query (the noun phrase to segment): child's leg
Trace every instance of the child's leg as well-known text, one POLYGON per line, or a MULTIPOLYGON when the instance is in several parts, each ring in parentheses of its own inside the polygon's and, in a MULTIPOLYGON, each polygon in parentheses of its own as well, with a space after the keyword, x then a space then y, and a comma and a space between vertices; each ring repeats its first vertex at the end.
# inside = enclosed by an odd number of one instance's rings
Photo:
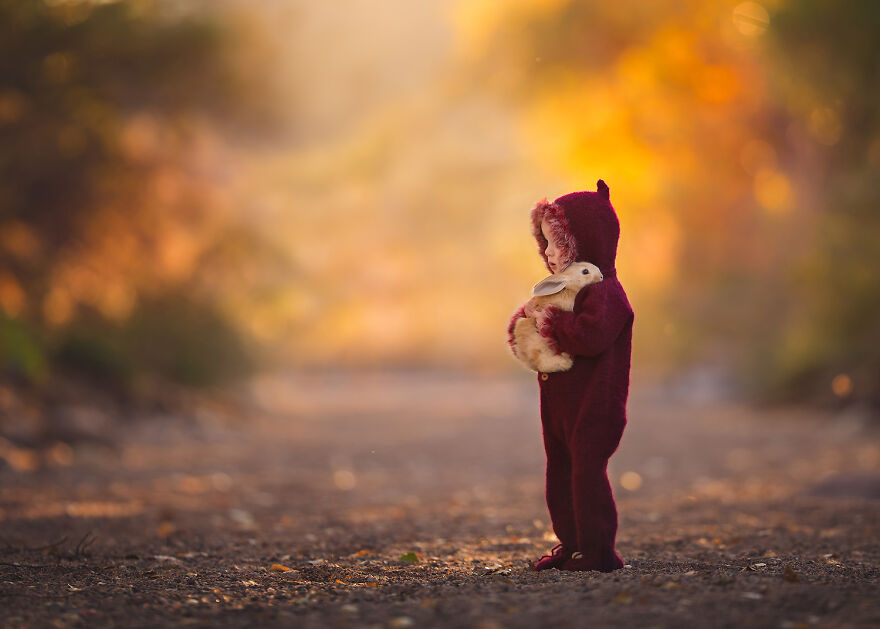
POLYGON ((583 424, 572 435, 571 451, 577 454, 572 459, 572 493, 577 534, 578 550, 583 556, 578 563, 588 569, 610 571, 622 567, 623 563, 615 551, 615 545, 618 522, 618 514, 607 472, 608 460, 619 443, 623 428, 604 435, 597 434, 596 427, 583 424))
POLYGON ((547 458, 546 479, 546 499, 553 529, 556 535, 566 549, 576 549, 578 541, 572 494, 572 471, 571 460, 567 446, 561 441, 552 436, 545 426, 544 433, 544 445, 547 458))

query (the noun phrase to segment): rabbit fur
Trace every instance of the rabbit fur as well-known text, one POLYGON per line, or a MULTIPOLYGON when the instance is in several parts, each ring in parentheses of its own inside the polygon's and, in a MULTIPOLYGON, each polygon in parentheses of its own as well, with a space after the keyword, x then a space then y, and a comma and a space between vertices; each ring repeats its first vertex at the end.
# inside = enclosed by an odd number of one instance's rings
MULTIPOLYGON (((597 266, 587 262, 573 262, 563 270, 544 279, 533 287, 531 303, 545 307, 552 305, 562 310, 569 311, 573 310, 576 295, 585 286, 599 282, 605 278, 597 266)), ((574 360, 569 354, 564 352, 557 354, 550 348, 544 338, 539 334, 535 318, 531 317, 524 317, 517 320, 514 330, 517 358, 529 369, 538 372, 556 372, 570 370, 574 360)))

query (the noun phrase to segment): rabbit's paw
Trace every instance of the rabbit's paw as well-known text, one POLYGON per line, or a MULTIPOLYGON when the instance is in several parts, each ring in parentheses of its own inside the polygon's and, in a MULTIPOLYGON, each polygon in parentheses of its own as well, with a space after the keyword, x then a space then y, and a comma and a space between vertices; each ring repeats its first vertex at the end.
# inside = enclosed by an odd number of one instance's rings
POLYGON ((571 368, 573 364, 573 358, 568 354, 564 352, 560 354, 543 354, 537 362, 540 371, 545 372, 556 372, 565 371, 571 368))

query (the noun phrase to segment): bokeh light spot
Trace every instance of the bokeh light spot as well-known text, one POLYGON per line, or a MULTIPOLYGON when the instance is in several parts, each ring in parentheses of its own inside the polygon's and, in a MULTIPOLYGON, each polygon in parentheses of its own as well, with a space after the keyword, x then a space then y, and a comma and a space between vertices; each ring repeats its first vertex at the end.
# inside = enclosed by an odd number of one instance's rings
POLYGON ((755 2, 742 2, 735 7, 733 11, 732 18, 735 26, 741 34, 750 37, 758 36, 764 33, 768 28, 770 19, 767 10, 761 5, 755 2))
POLYGON ((808 128, 811 135, 819 142, 827 146, 831 146, 837 143, 840 138, 842 130, 842 124, 837 114, 834 109, 827 107, 821 107, 815 109, 811 112, 808 124, 808 128))
POLYGON ((853 391, 853 384, 850 376, 844 373, 841 373, 834 377, 831 384, 832 391, 837 397, 844 398, 850 396, 853 391))
POLYGON ((351 470, 343 469, 334 470, 333 477, 333 481, 336 487, 341 490, 346 491, 353 489, 356 485, 356 478, 354 474, 351 470))
POLYGON ((622 474, 620 481, 621 486, 628 491, 637 491, 642 485, 642 479, 641 475, 634 471, 627 471, 622 474))
POLYGON ((754 194, 759 204, 770 213, 783 213, 789 210, 791 205, 791 188, 788 178, 780 172, 772 169, 763 169, 756 174, 754 181, 754 194))

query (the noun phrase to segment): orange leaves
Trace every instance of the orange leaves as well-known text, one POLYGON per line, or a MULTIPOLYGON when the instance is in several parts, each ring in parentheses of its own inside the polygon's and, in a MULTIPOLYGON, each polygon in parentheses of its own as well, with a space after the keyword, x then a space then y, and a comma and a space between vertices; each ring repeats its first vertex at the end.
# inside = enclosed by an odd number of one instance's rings
POLYGON ((277 563, 273 563, 269 568, 269 572, 290 572, 291 568, 282 564, 277 563))

